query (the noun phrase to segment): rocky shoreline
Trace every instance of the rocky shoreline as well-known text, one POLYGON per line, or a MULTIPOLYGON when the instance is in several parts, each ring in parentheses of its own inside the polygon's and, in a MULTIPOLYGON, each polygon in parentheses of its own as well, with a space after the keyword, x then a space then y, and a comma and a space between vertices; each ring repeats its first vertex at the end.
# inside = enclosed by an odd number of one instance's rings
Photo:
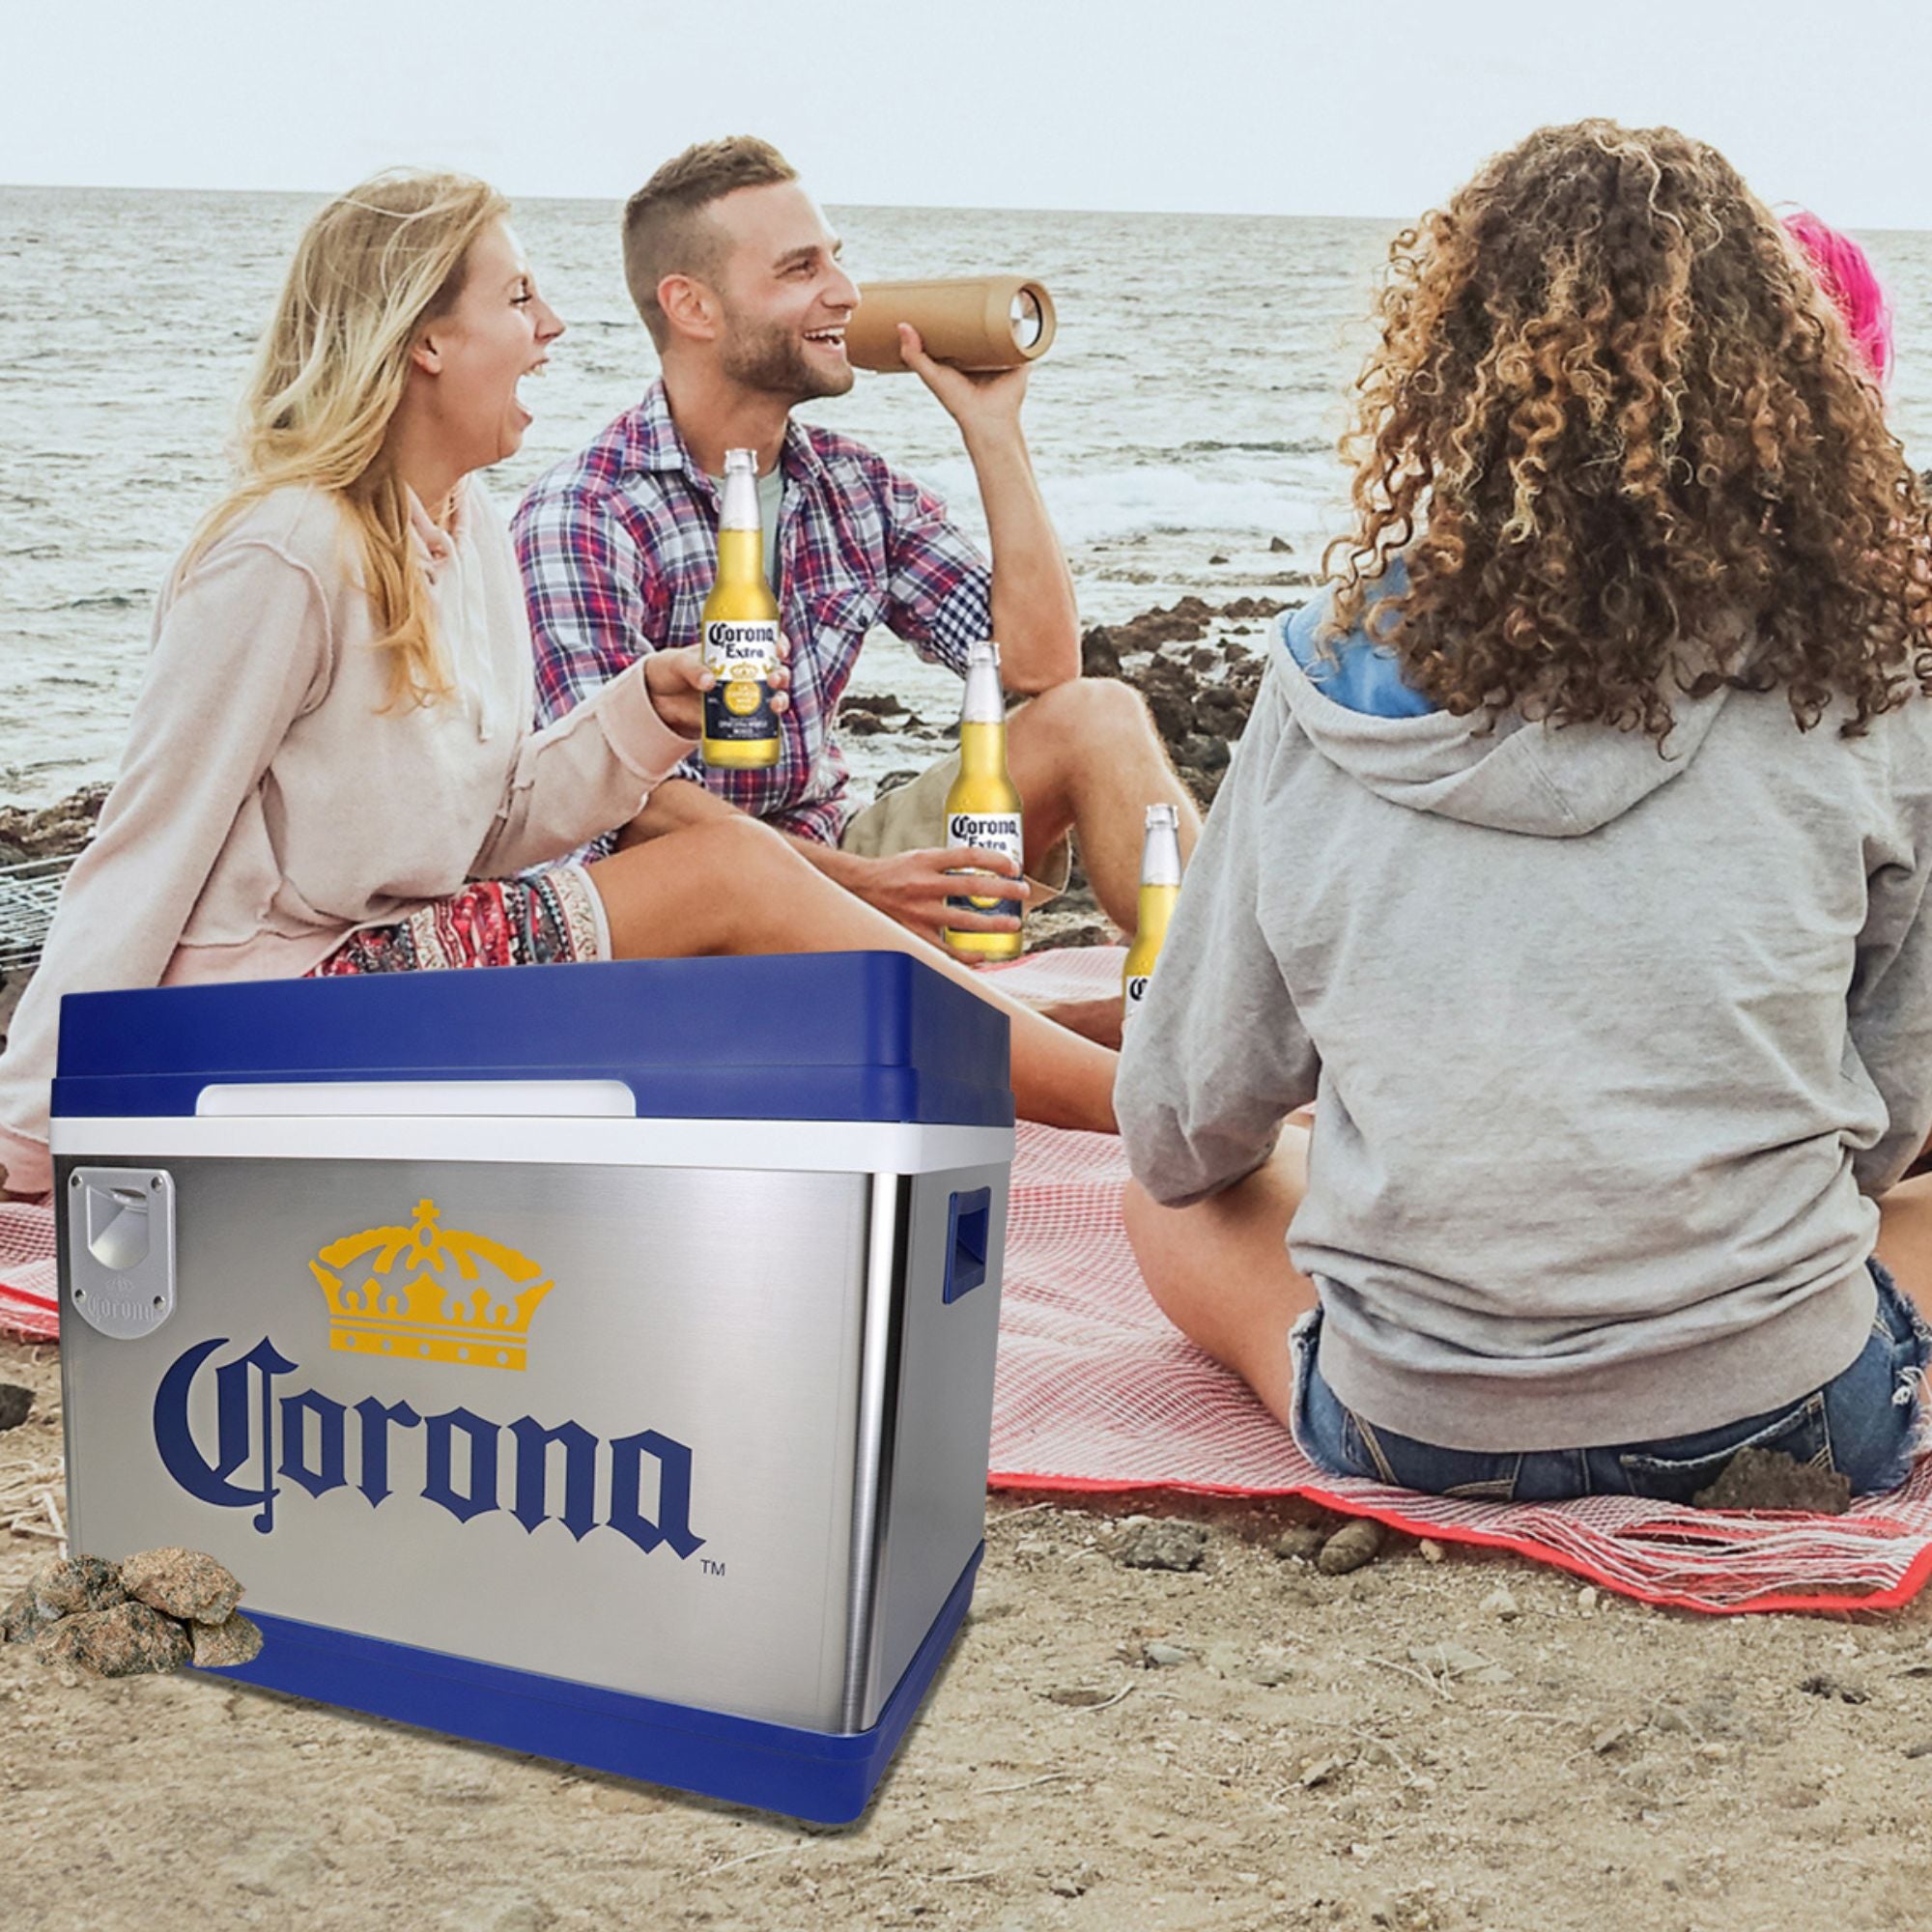
MULTIPOLYGON (((1245 596, 1218 605, 1188 595, 1170 606, 1148 611, 1119 625, 1091 627, 1082 637, 1082 668, 1087 676, 1122 679, 1141 691, 1176 769, 1204 810, 1211 805, 1252 707, 1264 668, 1268 621, 1300 601, 1245 596)), ((0 867, 77 853, 90 839, 108 786, 95 782, 41 810, 0 805, 0 867)), ((1076 866, 1068 893, 1031 922, 1030 948, 1036 950, 1109 943, 1116 937, 1076 866)), ((858 738, 912 730, 926 724, 896 695, 847 692, 839 713, 839 731, 858 738)), ((27 976, 15 973, 11 981, 0 975, 0 1040, 27 976)), ((885 789, 917 775, 911 768, 886 775, 885 789)))

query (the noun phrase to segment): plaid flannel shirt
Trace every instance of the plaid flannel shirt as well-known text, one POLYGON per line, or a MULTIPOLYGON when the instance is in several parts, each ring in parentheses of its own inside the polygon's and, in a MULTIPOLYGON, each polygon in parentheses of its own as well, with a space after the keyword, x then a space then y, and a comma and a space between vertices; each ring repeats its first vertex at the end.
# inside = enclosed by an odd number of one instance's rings
MULTIPOLYGON (((782 717, 779 763, 752 771, 708 770, 695 754, 677 769, 747 811, 791 833, 836 845, 857 809, 833 727, 837 706, 868 629, 883 623, 923 656, 964 674, 969 645, 990 635, 990 567, 931 493, 863 446, 826 430, 791 422, 781 452, 785 485, 778 540, 781 623, 791 645, 791 707, 782 717)), ((697 643, 702 605, 715 581, 720 497, 717 483, 696 466, 677 432, 661 381, 581 453, 554 467, 531 487, 512 521, 535 646, 539 717, 546 724, 564 714, 644 652, 697 643)))

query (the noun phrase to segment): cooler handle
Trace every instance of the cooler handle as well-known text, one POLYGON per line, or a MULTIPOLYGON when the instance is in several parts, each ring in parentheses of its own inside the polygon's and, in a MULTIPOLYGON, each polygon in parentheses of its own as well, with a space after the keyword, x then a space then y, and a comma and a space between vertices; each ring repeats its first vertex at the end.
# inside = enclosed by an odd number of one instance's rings
POLYGON ((944 1302, 951 1305, 986 1280, 991 1215, 991 1189, 983 1186, 970 1191, 954 1191, 950 1198, 947 1268, 943 1295, 944 1302))

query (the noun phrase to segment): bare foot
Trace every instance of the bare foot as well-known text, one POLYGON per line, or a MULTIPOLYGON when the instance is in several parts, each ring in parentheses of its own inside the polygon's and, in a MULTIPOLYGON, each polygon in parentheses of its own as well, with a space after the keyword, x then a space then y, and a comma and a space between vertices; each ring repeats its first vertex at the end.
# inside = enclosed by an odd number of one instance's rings
POLYGON ((1116 1050, 1121 1047, 1122 1035, 1122 1008, 1119 995, 1109 998, 1059 1002, 1038 1008, 1042 1015, 1083 1037, 1116 1050))

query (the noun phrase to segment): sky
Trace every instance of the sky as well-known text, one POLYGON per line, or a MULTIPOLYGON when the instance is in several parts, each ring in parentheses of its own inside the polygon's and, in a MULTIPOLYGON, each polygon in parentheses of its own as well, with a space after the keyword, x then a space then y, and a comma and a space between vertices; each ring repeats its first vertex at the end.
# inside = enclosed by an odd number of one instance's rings
POLYGON ((510 195, 620 198, 690 140, 753 131, 778 142, 824 203, 1402 216, 1439 201, 1488 155, 1542 123, 1603 113, 1634 125, 1670 123, 1719 145, 1769 201, 1804 203, 1839 226, 1932 228, 1932 159, 1923 137, 1932 92, 1932 11, 1916 0, 1613 0, 1607 5, 1454 0, 1021 0, 938 7, 882 0, 467 0, 433 8, 386 0, 0 0, 8 100, 0 122, 0 183, 329 191, 393 163, 452 166, 482 174, 510 195))

